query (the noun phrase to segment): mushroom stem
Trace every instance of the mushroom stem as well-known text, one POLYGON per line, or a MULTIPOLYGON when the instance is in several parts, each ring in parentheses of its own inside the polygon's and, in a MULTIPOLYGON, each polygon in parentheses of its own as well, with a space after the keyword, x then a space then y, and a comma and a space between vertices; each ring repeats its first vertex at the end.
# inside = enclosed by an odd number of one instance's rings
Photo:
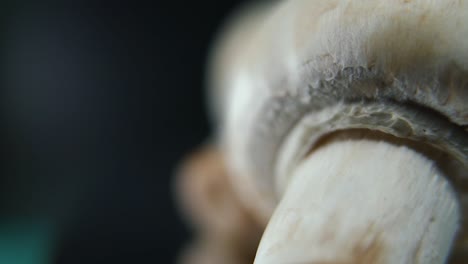
POLYGON ((258 249, 255 264, 290 263, 444 263, 448 256, 459 225, 460 211, 456 197, 449 183, 431 160, 408 148, 395 146, 388 143, 365 140, 355 141, 333 142, 321 147, 305 159, 290 175, 290 179, 279 204, 269 222, 258 249))

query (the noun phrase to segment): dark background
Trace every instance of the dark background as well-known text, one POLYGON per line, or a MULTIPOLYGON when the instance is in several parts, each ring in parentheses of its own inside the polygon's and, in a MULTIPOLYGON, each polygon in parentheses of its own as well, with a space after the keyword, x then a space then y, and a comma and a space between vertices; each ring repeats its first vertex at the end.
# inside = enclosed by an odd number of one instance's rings
POLYGON ((3 1, 0 5, 0 67, 1 79, 0 100, 2 171, 0 178, 0 217, 14 219, 18 217, 33 220, 39 218, 49 219, 57 229, 56 263, 173 263, 177 254, 190 237, 190 232, 182 220, 174 202, 173 177, 178 161, 210 136, 210 127, 206 117, 203 88, 206 56, 215 34, 228 14, 239 5, 239 1, 175 1, 170 3, 162 1, 31 1, 3 1))

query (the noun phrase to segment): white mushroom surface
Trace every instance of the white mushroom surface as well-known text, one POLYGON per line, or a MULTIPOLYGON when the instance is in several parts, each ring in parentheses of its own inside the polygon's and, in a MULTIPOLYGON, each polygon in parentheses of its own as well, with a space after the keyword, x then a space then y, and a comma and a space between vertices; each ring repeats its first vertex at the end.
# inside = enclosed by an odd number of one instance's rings
POLYGON ((397 147, 384 142, 360 141, 333 142, 321 148, 297 167, 291 175, 291 180, 281 200, 269 222, 258 251, 255 263, 443 263, 447 257, 452 245, 453 238, 459 226, 460 215, 455 195, 444 178, 431 161, 405 147, 397 147))
POLYGON ((211 107, 216 125, 216 143, 226 164, 228 178, 226 182, 239 204, 264 232, 254 262, 260 264, 287 263, 444 263, 448 261, 463 263, 468 247, 466 231, 468 167, 468 0, 463 0, 289 0, 262 3, 245 7, 228 23, 211 56, 210 83, 211 107))

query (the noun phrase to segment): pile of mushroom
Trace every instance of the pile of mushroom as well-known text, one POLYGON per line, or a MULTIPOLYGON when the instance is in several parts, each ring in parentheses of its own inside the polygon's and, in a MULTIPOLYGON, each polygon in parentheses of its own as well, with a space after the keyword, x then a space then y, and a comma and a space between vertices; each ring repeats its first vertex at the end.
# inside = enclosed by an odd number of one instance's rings
POLYGON ((468 171, 468 1, 464 0, 290 0, 275 2, 263 2, 245 7, 228 23, 213 52, 210 69, 210 99, 216 131, 211 145, 189 158, 180 173, 178 191, 181 203, 199 231, 199 240, 183 254, 182 262, 191 263, 358 263, 468 263, 465 217, 468 207, 466 191, 468 171))

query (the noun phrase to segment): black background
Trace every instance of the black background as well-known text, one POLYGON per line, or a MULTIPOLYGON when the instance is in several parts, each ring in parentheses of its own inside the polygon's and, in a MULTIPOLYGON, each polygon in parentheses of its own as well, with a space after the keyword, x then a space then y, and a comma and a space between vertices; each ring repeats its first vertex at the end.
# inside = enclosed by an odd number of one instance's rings
POLYGON ((203 90, 206 58, 210 45, 226 16, 239 6, 239 1, 114 1, 21 1, 1 2, 1 71, 2 173, 0 177, 1 217, 45 215, 58 223, 59 231, 56 263, 173 263, 178 252, 189 239, 190 233, 182 221, 174 202, 173 188, 174 172, 178 161, 210 136, 210 127, 206 115, 203 90))

